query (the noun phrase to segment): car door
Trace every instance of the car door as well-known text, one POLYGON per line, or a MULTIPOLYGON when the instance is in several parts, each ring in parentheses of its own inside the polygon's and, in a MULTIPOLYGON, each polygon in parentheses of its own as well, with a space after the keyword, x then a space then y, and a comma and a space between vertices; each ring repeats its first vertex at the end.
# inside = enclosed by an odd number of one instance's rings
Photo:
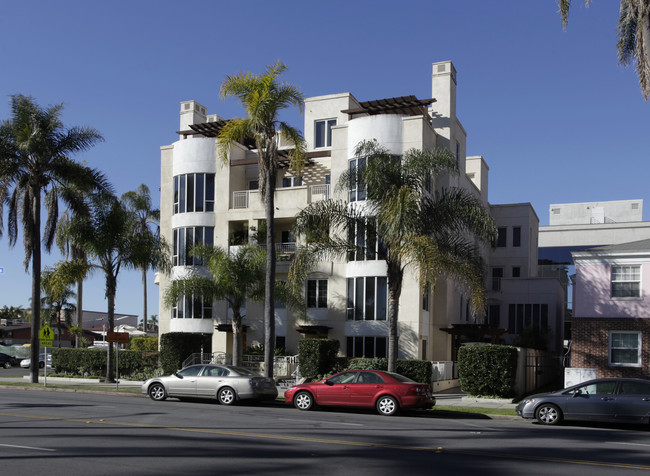
POLYGON ((636 381, 621 381, 619 387, 617 398, 615 404, 615 417, 617 421, 626 422, 640 422, 647 421, 650 416, 650 382, 636 381))
POLYGON ((369 371, 360 371, 356 381, 350 385, 350 404, 356 406, 373 406, 374 404, 375 396, 385 388, 386 381, 377 373, 369 371))
POLYGON ((565 408, 562 409, 566 419, 608 421, 614 420, 616 396, 615 392, 616 386, 616 381, 611 381, 593 382, 577 387, 573 393, 567 397, 565 408))
POLYGON ((196 396, 196 391, 197 379, 203 367, 202 365, 194 365, 181 370, 175 374, 169 377, 165 381, 168 395, 173 396, 185 396, 192 397, 196 396))
POLYGON ((206 365, 201 374, 197 377, 196 392, 196 397, 207 398, 215 398, 216 396, 217 388, 223 384, 224 376, 227 375, 228 370, 223 367, 210 365, 206 365))
POLYGON ((317 403, 323 405, 346 405, 350 403, 351 388, 357 377, 357 371, 347 371, 335 375, 326 380, 325 382, 317 387, 316 398, 317 403))

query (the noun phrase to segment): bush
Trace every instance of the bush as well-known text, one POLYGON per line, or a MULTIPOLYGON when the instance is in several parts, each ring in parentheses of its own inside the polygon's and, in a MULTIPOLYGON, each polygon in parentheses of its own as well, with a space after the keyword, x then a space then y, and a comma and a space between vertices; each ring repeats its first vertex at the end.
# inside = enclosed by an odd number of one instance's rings
MULTIPOLYGON (((432 372, 431 363, 427 361, 406 359, 398 359, 396 365, 396 372, 417 382, 422 383, 431 384, 432 372)), ((387 370, 388 366, 388 362, 386 358, 355 358, 350 360, 347 369, 354 370, 387 370)))
POLYGON ((336 366, 336 358, 340 344, 338 340, 308 338, 310 339, 302 339, 298 344, 298 362, 301 376, 311 379, 317 376, 330 373, 336 366))
POLYGON ((477 395, 507 397, 513 396, 517 365, 517 348, 512 346, 506 346, 487 344, 462 345, 458 353, 458 369, 461 386, 461 390, 472 395, 477 395))
POLYGON ((152 352, 158 352, 158 337, 132 337, 129 344, 129 349, 132 350, 152 352))
MULTIPOLYGON (((56 372, 68 375, 91 376, 101 376, 106 374, 107 351, 102 349, 64 348, 53 348, 52 353, 52 364, 56 372)), ((145 372, 153 372, 158 365, 158 352, 145 352, 129 350, 119 350, 118 360, 119 376, 128 377, 145 372)))
POLYGON ((182 368, 183 363, 192 353, 200 353, 202 349, 206 352, 210 352, 211 346, 211 336, 204 334, 195 334, 179 332, 173 332, 164 334, 160 337, 160 363, 164 374, 171 374, 182 368))

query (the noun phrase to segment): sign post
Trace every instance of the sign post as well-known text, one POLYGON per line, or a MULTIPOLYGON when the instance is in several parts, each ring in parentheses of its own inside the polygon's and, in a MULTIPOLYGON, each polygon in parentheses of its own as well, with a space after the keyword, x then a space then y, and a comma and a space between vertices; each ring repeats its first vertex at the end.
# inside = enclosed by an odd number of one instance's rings
MULTIPOLYGON (((129 343, 129 332, 106 332, 106 339, 109 343, 113 342, 118 344, 121 343, 129 343)), ((119 390, 119 345, 118 345, 115 352, 116 358, 116 366, 115 370, 116 380, 116 390, 119 390)))
MULTIPOLYGON (((47 378, 47 364, 48 362, 47 347, 51 347, 53 344, 53 339, 54 333, 49 325, 44 325, 39 332, 40 346, 44 348, 44 385, 46 388, 47 378)), ((39 365, 41 362, 32 362, 32 365, 39 365)))

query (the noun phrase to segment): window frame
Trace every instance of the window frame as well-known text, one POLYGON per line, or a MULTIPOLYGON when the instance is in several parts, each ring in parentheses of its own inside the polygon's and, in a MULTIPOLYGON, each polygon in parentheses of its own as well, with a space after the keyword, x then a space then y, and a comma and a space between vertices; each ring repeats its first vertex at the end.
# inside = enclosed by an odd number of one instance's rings
POLYGON ((386 321, 388 318, 388 293, 387 278, 384 276, 360 276, 347 278, 347 300, 346 319, 352 321, 386 321), (370 290, 372 290, 372 296, 368 296, 370 290))
POLYGON ((195 213, 214 212, 215 194, 215 173, 194 173, 180 174, 173 177, 173 215, 184 213, 195 213))
POLYGON ((608 346, 608 365, 612 367, 630 367, 637 368, 642 367, 642 331, 635 331, 619 330, 617 331, 609 331, 608 346), (615 335, 622 335, 620 334, 631 335, 636 335, 637 339, 637 345, 636 349, 637 353, 637 362, 624 362, 614 361, 613 355, 615 350, 629 350, 635 348, 627 347, 613 347, 614 344, 613 339, 615 335))
POLYGON ((307 309, 327 309, 328 280, 326 279, 312 278, 314 279, 308 279, 306 285, 306 293, 307 309), (314 285, 313 294, 313 301, 311 297, 310 285, 314 285))
MULTIPOLYGON (((631 265, 612 265, 610 269, 610 296, 612 300, 638 300, 642 299, 641 270, 641 264, 633 264, 631 265), (628 284, 637 284, 638 288, 635 292, 639 295, 615 295, 616 291, 616 285, 625 285, 628 284), (622 273, 624 278, 615 280, 615 273, 623 270, 625 268, 632 271, 636 275, 631 277, 624 272, 622 273)), ((625 291, 624 286, 619 291, 625 291)), ((627 289, 628 293, 630 293, 632 289, 627 289)))
POLYGON ((507 247, 507 227, 498 227, 497 230, 497 234, 496 247, 499 248, 503 248, 507 247))
POLYGON ((320 148, 331 147, 332 143, 332 127, 337 125, 337 118, 329 118, 314 121, 314 148, 320 148), (319 128, 319 124, 322 124, 322 134, 319 128))

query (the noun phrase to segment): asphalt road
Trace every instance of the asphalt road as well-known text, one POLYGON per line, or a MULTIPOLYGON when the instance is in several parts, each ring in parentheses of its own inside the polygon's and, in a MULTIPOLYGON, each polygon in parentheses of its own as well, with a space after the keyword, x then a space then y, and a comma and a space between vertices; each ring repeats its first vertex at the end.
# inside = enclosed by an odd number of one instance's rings
POLYGON ((650 469, 650 432, 648 428, 572 425, 545 427, 517 419, 490 419, 485 417, 431 412, 415 412, 395 417, 383 417, 374 413, 326 410, 301 412, 291 407, 272 404, 226 407, 214 403, 167 401, 157 402, 135 396, 128 396, 0 389, 0 465, 3 474, 68 475, 224 474, 231 475, 276 474, 345 476, 410 474, 427 475, 580 475, 647 474, 650 469))

